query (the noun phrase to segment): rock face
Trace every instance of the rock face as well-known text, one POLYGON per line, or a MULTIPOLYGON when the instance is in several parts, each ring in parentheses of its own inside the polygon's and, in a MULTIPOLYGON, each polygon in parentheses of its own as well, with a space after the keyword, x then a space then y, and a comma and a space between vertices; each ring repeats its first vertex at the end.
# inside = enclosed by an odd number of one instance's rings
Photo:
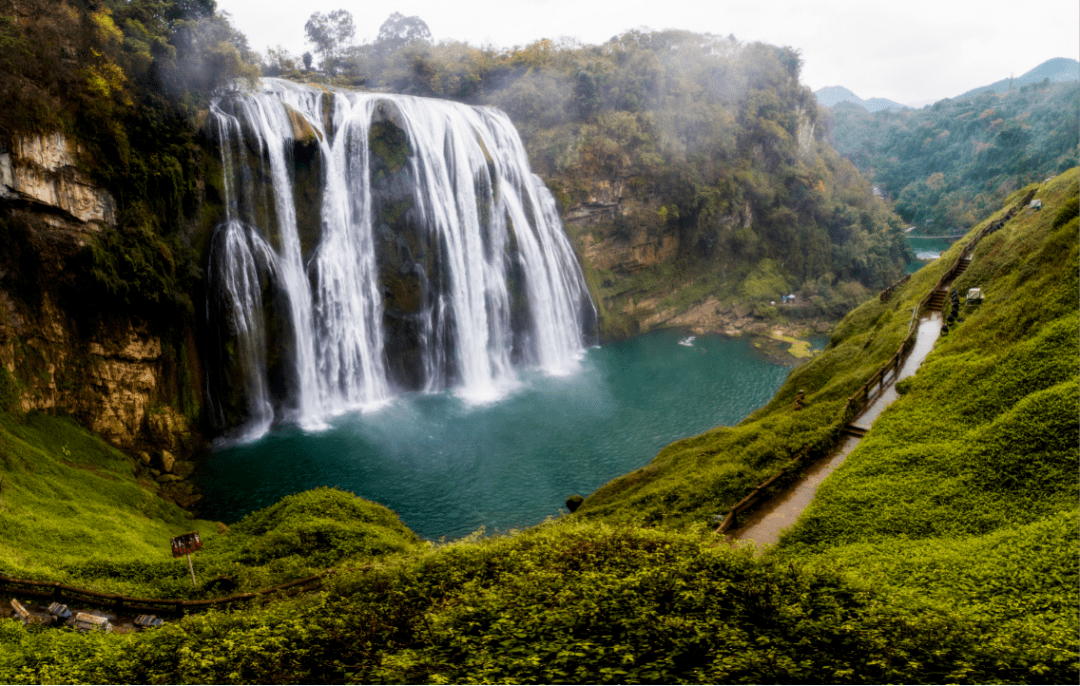
POLYGON ((35 309, 6 290, 0 290, 0 364, 16 382, 19 390, 18 407, 21 411, 69 412, 92 430, 122 449, 132 450, 141 444, 181 449, 192 428, 189 421, 181 412, 163 403, 163 377, 166 371, 161 339, 145 330, 141 324, 126 318, 102 324, 87 338, 82 337, 80 325, 65 313, 45 293, 35 309))
POLYGON ((676 257, 679 247, 679 238, 677 234, 658 234, 650 231, 645 227, 636 227, 628 238, 609 236, 598 241, 590 234, 583 237, 583 256, 586 262, 595 269, 631 273, 646 267, 670 261, 676 257))
POLYGON ((175 407, 177 355, 143 322, 127 314, 90 315, 78 305, 90 297, 91 246, 97 234, 115 222, 115 201, 107 191, 95 186, 77 167, 78 148, 61 133, 20 137, 0 150, 0 238, 5 246, 0 252, 0 365, 15 393, 13 409, 24 411, 67 412, 122 450, 134 451, 143 446, 184 452, 192 447, 192 422, 175 407))
POLYGON ((689 229, 667 219, 667 211, 656 198, 636 198, 624 195, 625 185, 597 181, 587 201, 566 210, 567 231, 574 237, 585 266, 602 274, 606 295, 601 296, 607 313, 617 313, 632 325, 615 331, 607 330, 605 336, 619 338, 660 328, 684 327, 699 331, 714 331, 732 335, 765 330, 769 324, 745 312, 740 314, 722 305, 712 296, 688 308, 676 309, 660 306, 664 299, 693 284, 692 280, 675 284, 655 284, 643 291, 634 276, 643 270, 675 262, 681 258, 714 256, 718 265, 724 261, 722 256, 715 256, 716 248, 738 231, 747 232, 755 217, 749 201, 739 207, 734 207, 705 226, 689 229), (626 282, 626 290, 618 290, 618 282, 626 282))
POLYGON ((97 230, 104 224, 111 225, 115 223, 115 202, 108 192, 92 185, 77 167, 78 147, 70 142, 61 132, 44 135, 16 136, 9 151, 0 146, 0 200, 44 212, 47 216, 57 214, 64 218, 82 223, 90 230, 97 230))

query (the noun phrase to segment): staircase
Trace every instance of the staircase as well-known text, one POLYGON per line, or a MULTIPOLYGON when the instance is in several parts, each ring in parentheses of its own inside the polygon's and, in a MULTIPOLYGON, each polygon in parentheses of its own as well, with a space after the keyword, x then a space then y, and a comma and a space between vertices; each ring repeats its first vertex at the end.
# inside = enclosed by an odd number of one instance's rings
POLYGON ((848 422, 843 428, 841 433, 861 439, 865 436, 868 430, 848 422))
POLYGON ((938 288, 933 292, 926 308, 931 311, 941 311, 943 308, 948 295, 948 288, 938 288))
POLYGON ((961 258, 953 274, 953 280, 954 280, 964 273, 970 265, 972 260, 971 256, 966 256, 961 258))

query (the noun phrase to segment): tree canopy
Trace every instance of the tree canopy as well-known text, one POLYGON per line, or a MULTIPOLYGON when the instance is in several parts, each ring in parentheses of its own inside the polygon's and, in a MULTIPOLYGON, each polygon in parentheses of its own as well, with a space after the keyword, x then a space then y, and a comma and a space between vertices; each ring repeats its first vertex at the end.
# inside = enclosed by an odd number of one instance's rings
POLYGON ((988 90, 975 95, 942 101, 918 110, 869 113, 851 104, 841 103, 833 108, 832 138, 838 150, 895 201, 895 211, 909 223, 930 234, 962 233, 1016 188, 1077 165, 1080 140, 1080 82, 1051 83, 1047 80, 1001 94, 988 90))
POLYGON ((316 51, 320 56, 324 68, 333 71, 335 62, 339 55, 349 44, 355 34, 355 29, 351 13, 342 9, 329 12, 325 15, 320 12, 313 13, 305 24, 305 30, 308 42, 314 45, 316 51))

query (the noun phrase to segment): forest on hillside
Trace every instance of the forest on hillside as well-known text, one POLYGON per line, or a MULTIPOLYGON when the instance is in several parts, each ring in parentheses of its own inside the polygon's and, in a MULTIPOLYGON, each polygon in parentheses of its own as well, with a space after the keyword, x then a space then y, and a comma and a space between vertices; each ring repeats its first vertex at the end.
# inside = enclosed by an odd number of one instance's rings
POLYGON ((849 103, 840 103, 832 109, 831 137, 838 151, 849 159, 895 203, 894 210, 908 223, 929 234, 947 235, 965 232, 1018 187, 1061 173, 1077 164, 1080 141, 1080 83, 1041 81, 999 94, 989 90, 971 96, 943 100, 927 108, 871 113, 849 103))

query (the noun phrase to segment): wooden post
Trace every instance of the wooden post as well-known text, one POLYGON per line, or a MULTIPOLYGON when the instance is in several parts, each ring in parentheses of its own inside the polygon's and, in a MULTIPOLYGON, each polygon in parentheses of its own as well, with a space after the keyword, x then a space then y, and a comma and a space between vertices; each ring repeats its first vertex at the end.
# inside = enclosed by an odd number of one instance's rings
POLYGON ((186 555, 189 566, 189 570, 191 574, 192 584, 193 582, 193 587, 197 587, 195 576, 193 571, 193 567, 191 559, 190 552, 186 555))

